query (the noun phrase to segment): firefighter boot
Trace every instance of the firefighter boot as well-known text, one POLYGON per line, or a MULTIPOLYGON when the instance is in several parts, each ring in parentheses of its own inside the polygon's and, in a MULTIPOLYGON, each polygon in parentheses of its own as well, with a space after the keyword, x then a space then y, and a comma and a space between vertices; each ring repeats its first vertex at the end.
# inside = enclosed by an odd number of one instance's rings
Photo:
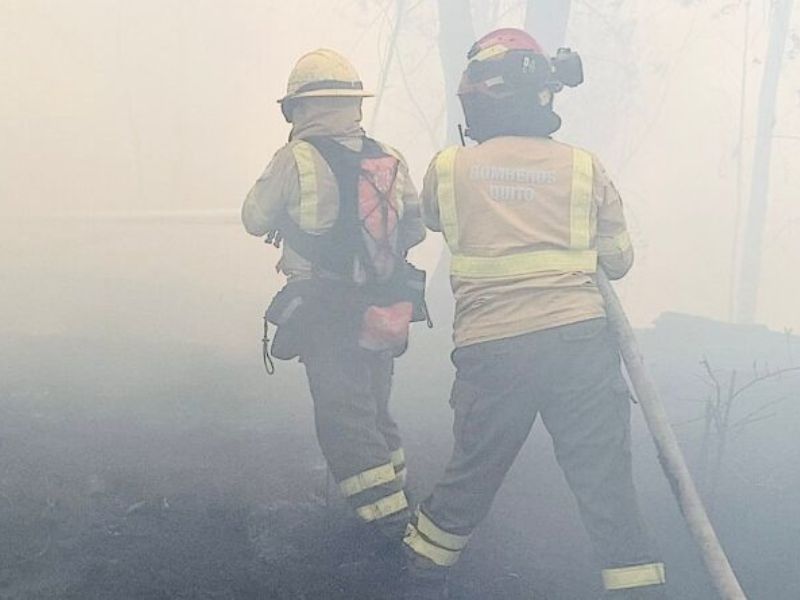
POLYGON ((447 600, 448 596, 447 589, 447 578, 449 569, 437 566, 416 555, 407 548, 404 548, 406 557, 406 579, 404 587, 404 600, 447 600))

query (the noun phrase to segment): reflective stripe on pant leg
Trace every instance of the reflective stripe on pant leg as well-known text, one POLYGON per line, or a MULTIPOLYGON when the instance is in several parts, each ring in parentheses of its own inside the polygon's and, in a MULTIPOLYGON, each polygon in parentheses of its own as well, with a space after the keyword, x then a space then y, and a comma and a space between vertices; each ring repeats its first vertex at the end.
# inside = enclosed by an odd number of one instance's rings
POLYGON ((429 560, 438 566, 447 567, 454 565, 457 561, 460 555, 460 551, 453 551, 441 548, 425 539, 412 524, 409 524, 403 542, 418 555, 423 557, 429 560))
POLYGON ((360 518, 366 522, 372 522, 395 514, 407 509, 408 505, 407 499, 403 491, 398 491, 382 498, 372 503, 357 507, 356 512, 360 518))
POLYGON ((368 353, 350 349, 343 352, 341 345, 326 341, 319 344, 316 352, 304 361, 314 399, 315 421, 320 446, 333 474, 354 510, 363 521, 377 521, 376 525, 393 537, 401 538, 409 517, 408 503, 396 476, 390 457, 390 449, 383 434, 377 429, 378 408, 366 362, 368 353))
POLYGON ((393 481, 396 477, 395 469, 392 463, 388 463, 362 472, 343 480, 338 484, 342 494, 346 497, 353 496, 367 490, 393 481))
POLYGON ((618 568, 604 569, 602 575, 605 589, 611 591, 666 584, 666 574, 664 564, 659 562, 631 566, 618 568))
POLYGON ((469 539, 469 535, 458 535, 445 531, 438 526, 418 508, 416 515, 416 523, 410 523, 403 542, 417 554, 440 566, 451 566, 457 562, 461 552, 466 546, 469 539))

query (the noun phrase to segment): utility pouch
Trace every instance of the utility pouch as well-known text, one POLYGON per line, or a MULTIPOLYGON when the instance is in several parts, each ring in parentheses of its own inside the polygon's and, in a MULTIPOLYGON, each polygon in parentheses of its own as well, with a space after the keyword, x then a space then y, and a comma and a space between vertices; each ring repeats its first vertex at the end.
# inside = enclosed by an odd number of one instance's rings
POLYGON ((364 349, 374 351, 390 351, 394 356, 398 356, 404 352, 408 344, 409 325, 411 321, 413 311, 412 304, 407 301, 401 301, 388 306, 377 306, 373 305, 367 306, 363 314, 359 337, 359 346, 364 349))
POLYGON ((303 330, 303 315, 308 312, 307 291, 305 282, 294 282, 287 285, 276 294, 265 313, 265 326, 267 322, 274 324, 277 328, 270 348, 273 358, 281 360, 290 360, 300 355, 303 330))
POLYGON ((411 322, 420 322, 425 321, 430 329, 434 326, 429 315, 425 298, 426 290, 426 271, 418 269, 409 263, 405 263, 403 270, 403 284, 406 291, 406 295, 412 306, 412 311, 411 322))
POLYGON ((425 302, 425 289, 426 273, 404 261, 397 268, 391 281, 380 285, 372 293, 368 293, 363 313, 359 337, 359 346, 367 350, 380 351, 390 351, 395 357, 401 354, 407 349, 410 323, 414 322, 425 321, 432 326, 425 302))

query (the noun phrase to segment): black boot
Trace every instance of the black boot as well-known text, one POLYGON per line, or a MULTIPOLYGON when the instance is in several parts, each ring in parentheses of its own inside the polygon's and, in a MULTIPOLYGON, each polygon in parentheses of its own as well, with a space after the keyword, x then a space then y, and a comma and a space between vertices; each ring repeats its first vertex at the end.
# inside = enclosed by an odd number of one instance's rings
POLYGON ((404 593, 403 600, 444 600, 448 599, 447 586, 447 580, 449 569, 438 566, 418 556, 408 548, 404 546, 406 562, 405 571, 404 593))

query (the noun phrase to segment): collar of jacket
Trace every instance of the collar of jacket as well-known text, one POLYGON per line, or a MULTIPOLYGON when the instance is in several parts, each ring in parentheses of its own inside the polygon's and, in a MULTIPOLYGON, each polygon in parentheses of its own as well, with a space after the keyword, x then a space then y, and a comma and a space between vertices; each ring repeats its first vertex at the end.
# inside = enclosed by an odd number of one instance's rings
POLYGON ((365 134, 361 126, 362 113, 361 108, 361 99, 345 98, 323 98, 309 98, 300 100, 292 113, 293 125, 289 140, 302 139, 317 136, 323 136, 330 137, 349 146, 357 140, 359 145, 361 140, 365 134))

